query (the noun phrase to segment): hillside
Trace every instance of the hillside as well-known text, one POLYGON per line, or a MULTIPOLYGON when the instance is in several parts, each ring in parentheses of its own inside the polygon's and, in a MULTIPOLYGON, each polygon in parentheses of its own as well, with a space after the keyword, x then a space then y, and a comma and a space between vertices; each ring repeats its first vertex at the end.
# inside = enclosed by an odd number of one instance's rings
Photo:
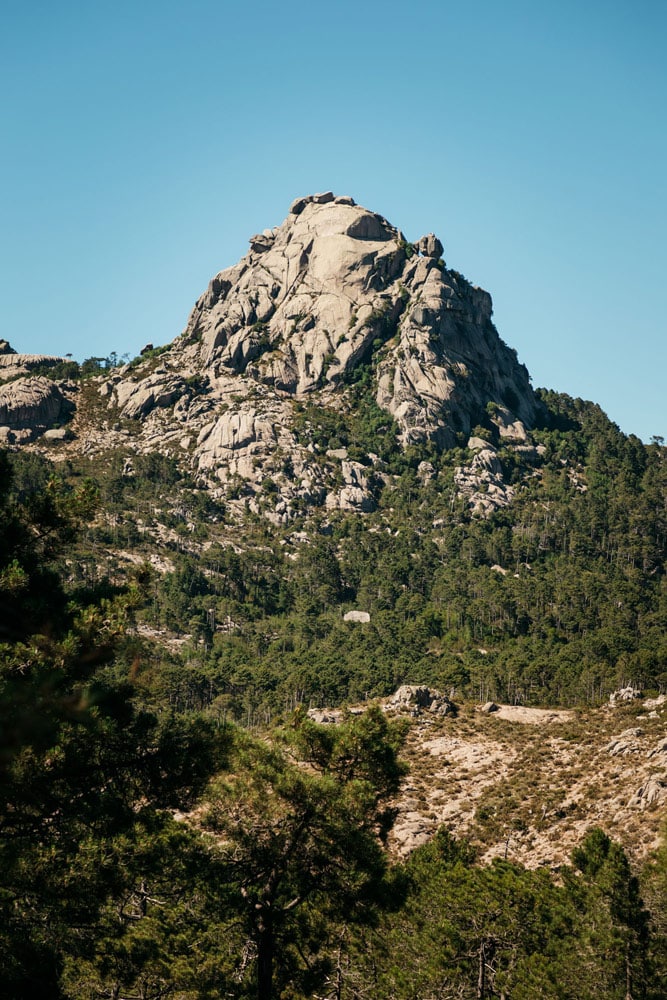
POLYGON ((455 717, 433 718, 428 711, 419 712, 412 723, 405 750, 411 768, 398 801, 398 813, 392 835, 395 849, 404 854, 427 842, 443 823, 455 837, 470 839, 486 862, 499 857, 533 868, 544 866, 558 871, 591 828, 600 827, 620 842, 635 863, 643 862, 660 843, 667 795, 667 739, 664 695, 654 699, 637 698, 596 709, 571 711, 500 705, 491 712, 465 705, 455 717))
POLYGON ((0 775, 2 779, 0 945, 7 995, 13 1000, 121 996, 209 1000, 223 996, 410 1000, 455 997, 567 1000, 665 996, 665 858, 667 631, 667 451, 622 433, 595 404, 531 385, 528 372, 494 329, 490 296, 445 264, 441 241, 431 233, 411 243, 385 219, 328 192, 295 201, 283 225, 251 237, 248 255, 214 277, 180 336, 131 360, 17 354, 0 341, 0 775))
POLYGON ((168 677, 185 661, 192 689, 181 679, 170 698, 205 710, 220 698, 236 718, 269 717, 298 703, 330 705, 389 693, 402 683, 428 683, 473 700, 529 704, 594 705, 628 684, 657 693, 667 681, 665 631, 666 464, 663 446, 623 435, 594 404, 532 387, 526 370, 492 325, 490 296, 444 264, 442 244, 432 233, 411 243, 385 219, 330 193, 297 200, 282 226, 252 237, 248 255, 213 278, 180 337, 123 365, 114 357, 76 362, 14 354, 6 341, 0 359, 5 380, 0 387, 0 437, 16 451, 21 490, 39 489, 51 476, 49 461, 72 487, 89 476, 99 492, 98 512, 68 567, 73 581, 123 580, 144 565, 151 575, 150 598, 142 614, 142 634, 159 639, 168 677), (351 609, 365 612, 366 625, 342 620, 351 609))

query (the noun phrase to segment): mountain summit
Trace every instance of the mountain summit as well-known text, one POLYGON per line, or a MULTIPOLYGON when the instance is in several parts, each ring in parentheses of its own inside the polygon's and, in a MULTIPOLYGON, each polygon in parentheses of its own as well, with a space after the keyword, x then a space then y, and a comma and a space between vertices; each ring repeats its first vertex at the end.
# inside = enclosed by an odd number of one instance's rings
POLYGON ((540 412, 527 371, 493 326, 491 296, 444 263, 442 242, 431 233, 411 243, 383 217, 329 192, 297 199, 283 224, 251 237, 249 252, 235 265, 217 274, 195 305, 184 333, 166 348, 145 347, 141 357, 101 380, 95 420, 81 413, 72 428, 87 452, 120 446, 130 433, 136 450, 168 453, 188 462, 202 484, 228 495, 252 497, 269 478, 279 494, 271 514, 283 520, 305 505, 366 509, 373 507, 373 493, 383 474, 388 442, 401 451, 413 447, 442 449, 466 444, 476 428, 477 468, 462 471, 461 486, 472 494, 485 477, 484 498, 472 504, 495 507, 509 497, 493 446, 499 439, 531 451, 525 436, 540 412), (363 429, 349 426, 363 410, 363 429))
POLYGON ((457 431, 467 431, 480 420, 480 411, 491 400, 530 424, 536 412, 527 372, 499 338, 491 320, 491 297, 444 264, 442 243, 431 233, 412 244, 382 217, 356 205, 352 199, 327 193, 296 200, 284 224, 250 238, 250 252, 239 264, 217 275, 194 309, 184 339, 201 339, 201 362, 214 375, 245 374, 259 383, 299 397, 345 383, 356 368, 376 355, 377 403, 397 420, 404 444, 430 438, 445 447, 454 444, 457 431))

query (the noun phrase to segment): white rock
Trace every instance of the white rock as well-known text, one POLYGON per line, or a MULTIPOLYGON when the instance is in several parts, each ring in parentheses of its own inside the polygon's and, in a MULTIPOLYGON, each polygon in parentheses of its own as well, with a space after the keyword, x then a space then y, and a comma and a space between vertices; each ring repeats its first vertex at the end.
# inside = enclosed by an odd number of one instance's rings
POLYGON ((368 623, 372 619, 369 612, 357 610, 350 610, 344 614, 343 619, 346 622, 368 623))

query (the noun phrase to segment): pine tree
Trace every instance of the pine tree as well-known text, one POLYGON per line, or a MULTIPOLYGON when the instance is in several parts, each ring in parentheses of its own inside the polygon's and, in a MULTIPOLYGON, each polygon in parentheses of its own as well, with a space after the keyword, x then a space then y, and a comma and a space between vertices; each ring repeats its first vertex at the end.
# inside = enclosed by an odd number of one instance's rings
POLYGON ((386 875, 386 856, 381 843, 391 825, 392 815, 386 802, 397 789, 402 770, 396 755, 403 735, 373 708, 337 727, 318 726, 299 713, 292 729, 283 733, 284 746, 269 744, 240 733, 231 771, 217 784, 205 824, 219 837, 223 884, 233 897, 232 913, 243 913, 242 935, 237 940, 233 976, 243 982, 253 968, 257 1000, 270 1000, 285 983, 299 984, 308 993, 326 974, 329 964, 319 953, 333 925, 369 921, 375 912, 386 875))

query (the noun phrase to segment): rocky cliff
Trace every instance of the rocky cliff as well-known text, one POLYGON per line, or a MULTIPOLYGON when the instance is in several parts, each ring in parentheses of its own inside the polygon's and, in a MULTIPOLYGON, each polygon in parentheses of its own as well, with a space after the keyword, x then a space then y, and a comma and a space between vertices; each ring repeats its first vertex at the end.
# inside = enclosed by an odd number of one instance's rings
POLYGON ((371 448, 351 456, 335 437, 330 448, 313 443, 312 420, 296 418, 314 406, 328 412, 351 412, 363 384, 367 399, 388 416, 387 430, 402 448, 429 443, 440 449, 467 443, 471 430, 485 424, 489 440, 478 439, 476 464, 461 470, 460 485, 475 507, 493 507, 510 499, 495 447, 501 439, 535 455, 525 439, 539 412, 526 369, 494 329, 491 296, 445 265, 441 241, 431 233, 411 243, 384 218, 355 204, 351 198, 325 193, 296 200, 282 225, 250 237, 250 251, 235 265, 217 274, 196 304, 184 333, 165 349, 146 352, 138 362, 117 370, 98 386, 108 419, 75 424, 84 451, 117 446, 129 434, 137 450, 160 450, 182 456, 204 483, 222 493, 244 494, 251 504, 268 476, 278 491, 270 516, 288 520, 296 505, 369 509, 373 504, 373 489, 387 472, 371 448))

